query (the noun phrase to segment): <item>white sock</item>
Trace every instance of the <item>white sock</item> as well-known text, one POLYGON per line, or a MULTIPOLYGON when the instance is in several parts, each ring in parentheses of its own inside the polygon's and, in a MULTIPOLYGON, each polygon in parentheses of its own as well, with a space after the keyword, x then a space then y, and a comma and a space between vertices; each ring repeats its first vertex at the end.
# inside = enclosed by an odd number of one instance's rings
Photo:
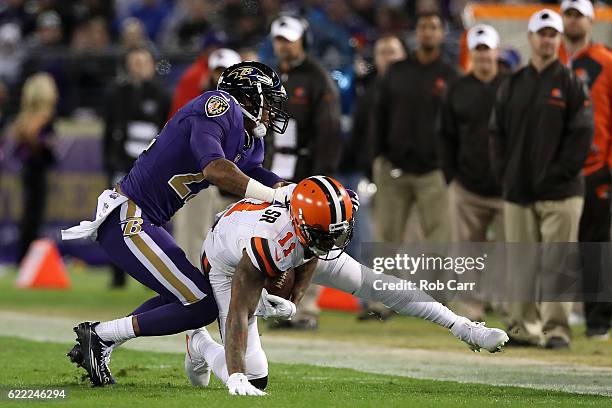
POLYGON ((132 316, 128 316, 126 317, 101 323, 96 326, 95 330, 99 337, 105 342, 122 343, 128 340, 136 337, 134 331, 132 323, 132 316))
POLYGON ((225 357, 225 352, 224 347, 215 341, 208 332, 203 330, 196 332, 197 334, 191 338, 193 351, 201 357, 203 357, 211 368, 216 377, 220 379, 225 384, 228 378, 227 367, 225 357))
POLYGON ((380 280, 387 283, 398 285, 400 279, 394 276, 382 274, 378 275, 366 268, 363 268, 363 280, 361 285, 353 294, 365 300, 384 303, 384 305, 402 315, 419 317, 447 328, 451 327, 459 317, 447 307, 436 301, 428 294, 420 290, 374 290, 374 280, 380 280))

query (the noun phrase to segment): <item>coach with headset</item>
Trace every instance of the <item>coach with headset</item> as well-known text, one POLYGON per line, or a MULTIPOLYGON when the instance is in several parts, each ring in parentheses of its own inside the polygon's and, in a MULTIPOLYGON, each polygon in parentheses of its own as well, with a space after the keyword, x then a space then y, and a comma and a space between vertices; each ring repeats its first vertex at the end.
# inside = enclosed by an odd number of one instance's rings
MULTIPOLYGON (((307 55, 306 50, 309 41, 306 21, 291 16, 281 16, 272 23, 271 35, 278 72, 288 94, 287 110, 291 118, 284 134, 273 133, 268 135, 266 158, 267 167, 285 180, 297 181, 309 176, 319 174, 333 174, 337 172, 342 152, 342 142, 340 128, 341 109, 338 92, 332 79, 322 66, 307 55)), ((287 328, 312 329, 317 328, 319 311, 316 303, 321 289, 316 286, 311 286, 300 303, 296 317, 290 321, 277 322, 287 328)))

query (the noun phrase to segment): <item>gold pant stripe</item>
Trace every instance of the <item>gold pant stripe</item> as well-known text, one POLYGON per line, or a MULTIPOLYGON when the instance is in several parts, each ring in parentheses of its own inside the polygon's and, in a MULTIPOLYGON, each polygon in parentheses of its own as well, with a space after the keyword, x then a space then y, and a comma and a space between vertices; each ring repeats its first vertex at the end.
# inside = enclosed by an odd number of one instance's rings
MULTIPOLYGON (((157 270, 167 281, 171 285, 184 297, 189 304, 197 302, 198 299, 192 292, 168 267, 153 250, 147 244, 137 233, 128 237, 135 244, 138 249, 144 256, 157 270)), ((127 219, 134 217, 136 213, 136 205, 130 200, 128 202, 127 219)))

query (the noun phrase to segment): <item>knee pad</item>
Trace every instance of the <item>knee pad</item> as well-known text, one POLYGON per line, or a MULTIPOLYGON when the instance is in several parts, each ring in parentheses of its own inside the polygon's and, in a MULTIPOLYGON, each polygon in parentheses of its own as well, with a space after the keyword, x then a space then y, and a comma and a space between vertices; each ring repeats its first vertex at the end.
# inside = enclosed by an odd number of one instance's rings
POLYGON ((268 376, 265 376, 265 377, 254 379, 250 379, 249 382, 255 387, 263 391, 267 386, 268 380, 268 376))

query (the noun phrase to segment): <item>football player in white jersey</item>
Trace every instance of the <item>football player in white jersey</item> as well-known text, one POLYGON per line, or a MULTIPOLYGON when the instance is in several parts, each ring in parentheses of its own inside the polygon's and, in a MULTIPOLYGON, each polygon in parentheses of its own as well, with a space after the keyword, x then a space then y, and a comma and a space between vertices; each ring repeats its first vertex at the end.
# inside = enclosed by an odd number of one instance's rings
POLYGON ((228 208, 220 217, 208 235, 203 246, 203 268, 208 274, 219 309, 219 324, 223 345, 219 344, 203 329, 187 332, 186 374, 193 385, 208 386, 211 369, 233 395, 265 395, 268 375, 267 359, 260 342, 256 316, 291 319, 307 285, 311 282, 347 292, 369 301, 381 302, 400 314, 420 317, 446 327, 475 351, 484 348, 491 352, 499 351, 509 338, 504 331, 484 326, 457 315, 422 291, 374 291, 374 279, 390 283, 399 282, 398 278, 388 275, 378 275, 343 252, 352 237, 354 207, 348 192, 340 183, 330 177, 312 176, 299 182, 292 193, 289 206, 272 205, 251 199, 245 199, 228 208), (295 271, 295 283, 290 300, 270 295, 263 289, 267 280, 291 269, 295 271))

